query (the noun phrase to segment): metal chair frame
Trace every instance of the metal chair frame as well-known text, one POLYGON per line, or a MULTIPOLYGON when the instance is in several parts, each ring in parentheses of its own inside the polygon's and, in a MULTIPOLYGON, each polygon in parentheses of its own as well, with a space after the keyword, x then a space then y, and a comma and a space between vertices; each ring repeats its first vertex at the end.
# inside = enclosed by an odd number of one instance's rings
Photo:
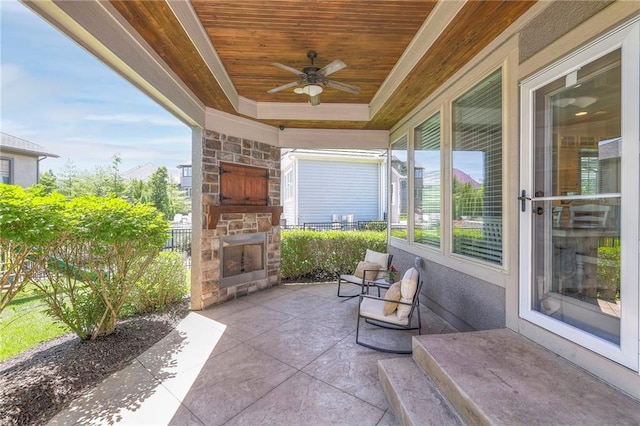
MULTIPOLYGON (((337 297, 352 298, 359 296, 361 294, 368 292, 369 283, 371 283, 376 280, 366 280, 367 272, 373 272, 373 270, 365 270, 362 278, 356 276, 352 274, 340 274, 338 278, 338 282, 337 297), (340 294, 341 286, 343 282, 349 284, 359 285, 361 288, 359 293, 351 294, 340 294)), ((392 261, 393 255, 388 254, 388 258, 386 271, 389 271, 392 261)), ((386 272, 383 270, 375 270, 376 276, 380 272, 386 272)))
MULTIPOLYGON (((399 304, 412 306, 408 316, 406 326, 393 322, 389 322, 376 318, 374 319, 362 314, 361 306, 364 299, 372 299, 377 301, 382 304, 386 301, 396 302, 395 301, 367 294, 359 294, 360 299, 358 311, 356 334, 356 343, 362 346, 379 351, 387 353, 404 354, 411 354, 413 350, 403 350, 377 346, 360 340, 360 329, 361 319, 364 319, 366 323, 379 327, 391 330, 405 331, 418 330, 418 335, 421 335, 421 328, 420 305, 419 298, 423 282, 419 267, 417 267, 418 275, 418 282, 415 294, 411 303, 398 301, 399 304), (415 313, 417 317, 417 326, 412 326, 414 315, 415 313)), ((416 258, 416 265, 422 261, 420 258, 416 258)), ((395 312, 391 315, 396 315, 395 312)))

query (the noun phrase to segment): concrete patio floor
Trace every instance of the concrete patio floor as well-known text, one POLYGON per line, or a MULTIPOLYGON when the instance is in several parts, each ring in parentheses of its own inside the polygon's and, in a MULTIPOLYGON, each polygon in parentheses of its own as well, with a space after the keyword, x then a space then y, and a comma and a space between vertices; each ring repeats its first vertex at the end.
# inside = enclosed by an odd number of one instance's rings
MULTIPOLYGON (((284 285, 243 297, 200 312, 191 312, 175 330, 124 369, 110 377, 56 416, 49 425, 89 424, 164 425, 397 425, 378 380, 378 360, 405 356, 383 353, 365 348, 355 343, 358 298, 351 299, 337 298, 335 283, 284 285)), ((454 328, 422 305, 423 334, 456 333, 454 328)), ((399 343, 410 347, 410 334, 366 326, 360 337, 376 340, 401 339, 399 343)))

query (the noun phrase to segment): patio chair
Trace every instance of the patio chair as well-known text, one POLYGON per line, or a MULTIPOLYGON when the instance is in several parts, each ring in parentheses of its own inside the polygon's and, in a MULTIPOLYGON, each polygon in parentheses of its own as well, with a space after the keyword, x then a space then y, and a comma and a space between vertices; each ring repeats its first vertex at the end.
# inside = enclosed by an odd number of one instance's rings
POLYGON ((337 293, 338 297, 355 297, 364 292, 368 286, 368 282, 372 282, 378 279, 386 278, 392 261, 393 255, 386 253, 382 253, 367 249, 364 261, 360 261, 353 274, 340 274, 338 278, 338 288, 337 293), (356 285, 360 287, 360 292, 353 294, 341 294, 341 288, 343 283, 356 285))
POLYGON ((608 222, 607 223, 610 207, 611 206, 602 205, 589 204, 585 205, 572 206, 570 210, 569 227, 598 227, 603 228, 607 226, 608 222))
POLYGON ((363 319, 368 324, 386 329, 403 331, 416 330, 421 334, 421 322, 419 306, 419 297, 422 285, 420 270, 422 269, 422 258, 416 258, 415 267, 410 268, 404 275, 401 281, 391 286, 382 298, 368 294, 361 294, 357 320, 356 343, 362 346, 382 352, 401 354, 411 354, 412 350, 398 348, 360 341, 360 327, 363 319), (413 325, 414 314, 417 318, 417 324, 413 325))

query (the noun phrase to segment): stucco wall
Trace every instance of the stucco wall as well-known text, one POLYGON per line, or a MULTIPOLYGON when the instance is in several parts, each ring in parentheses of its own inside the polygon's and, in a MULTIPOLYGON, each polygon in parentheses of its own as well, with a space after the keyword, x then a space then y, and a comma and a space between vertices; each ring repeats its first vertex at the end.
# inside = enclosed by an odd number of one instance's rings
POLYGON ((577 26, 615 1, 610 0, 606 1, 598 1, 594 0, 590 1, 578 0, 580 1, 560 1, 553 3, 523 28, 520 34, 519 45, 519 60, 522 62, 529 58, 577 26))
MULTIPOLYGON (((421 300, 428 307, 461 331, 496 329, 505 327, 505 292, 503 288, 431 261, 424 258, 425 262, 421 300)), ((394 255, 392 264, 401 271, 405 271, 414 265, 415 255, 394 247, 389 247, 389 253, 394 255)))

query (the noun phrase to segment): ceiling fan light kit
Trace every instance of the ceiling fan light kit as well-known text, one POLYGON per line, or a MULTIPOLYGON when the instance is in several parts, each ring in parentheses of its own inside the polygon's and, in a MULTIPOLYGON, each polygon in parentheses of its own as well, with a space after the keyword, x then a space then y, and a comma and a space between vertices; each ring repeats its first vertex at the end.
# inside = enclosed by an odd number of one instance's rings
POLYGON ((323 91, 323 87, 316 84, 311 84, 303 87, 294 89, 295 94, 306 94, 312 97, 321 94, 323 91))
POLYGON ((299 94, 305 94, 309 96, 309 102, 314 106, 321 104, 319 95, 325 90, 320 84, 350 93, 355 94, 359 94, 360 88, 356 86, 327 79, 327 76, 348 66, 343 61, 335 60, 321 68, 314 66, 314 60, 317 56, 316 51, 310 51, 306 54, 312 64, 300 71, 286 65, 278 63, 272 63, 272 65, 297 75, 300 80, 277 87, 268 91, 268 93, 275 93, 295 86, 304 85, 303 87, 298 87, 294 89, 294 93, 299 94))

